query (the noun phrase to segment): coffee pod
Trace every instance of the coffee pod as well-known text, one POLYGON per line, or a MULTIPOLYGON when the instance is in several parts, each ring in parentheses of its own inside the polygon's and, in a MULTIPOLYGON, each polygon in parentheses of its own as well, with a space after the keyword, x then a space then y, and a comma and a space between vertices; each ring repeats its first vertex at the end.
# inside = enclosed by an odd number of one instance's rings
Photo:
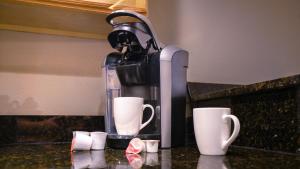
POLYGON ((158 152, 158 148, 159 140, 146 140, 146 151, 149 152, 158 152))
POLYGON ((133 138, 129 143, 129 144, 126 150, 126 153, 133 154, 137 154, 144 150, 145 146, 144 142, 141 139, 137 138, 133 138))
POLYGON ((92 144, 91 149, 94 150, 103 150, 105 147, 106 140, 107 134, 106 132, 92 132, 91 131, 90 136, 92 139, 92 144))
POLYGON ((71 151, 82 150, 90 150, 92 145, 92 138, 89 136, 79 133, 77 133, 75 137, 72 139, 71 150, 71 151))

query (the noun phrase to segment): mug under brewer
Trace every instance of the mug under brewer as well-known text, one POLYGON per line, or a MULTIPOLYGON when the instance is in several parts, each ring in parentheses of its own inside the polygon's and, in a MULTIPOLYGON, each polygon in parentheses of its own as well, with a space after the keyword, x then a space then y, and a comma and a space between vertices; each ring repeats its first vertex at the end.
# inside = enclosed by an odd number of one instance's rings
POLYGON ((154 109, 151 105, 147 104, 144 104, 144 99, 139 97, 116 97, 118 98, 114 98, 114 119, 117 132, 120 135, 137 135, 141 129, 148 125, 153 118, 154 116, 154 109), (144 123, 142 124, 144 109, 147 108, 147 107, 151 109, 152 113, 150 118, 144 123))

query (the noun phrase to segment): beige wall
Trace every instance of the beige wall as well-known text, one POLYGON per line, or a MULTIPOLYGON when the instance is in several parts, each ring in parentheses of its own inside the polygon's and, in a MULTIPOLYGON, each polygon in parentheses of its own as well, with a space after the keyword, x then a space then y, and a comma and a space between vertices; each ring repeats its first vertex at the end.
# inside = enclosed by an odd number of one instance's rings
POLYGON ((160 1, 156 0, 149 0, 148 2, 149 16, 148 16, 152 23, 156 33, 157 33, 158 37, 161 41, 162 43, 167 44, 177 44, 178 38, 178 33, 179 29, 177 29, 178 25, 178 17, 177 15, 179 14, 178 9, 177 10, 179 4, 177 0, 164 0, 160 1))
POLYGON ((104 92, 100 90, 103 88, 102 82, 102 78, 77 76, 65 76, 45 74, 15 73, 10 73, 0 72, 0 79, 1 83, 0 92, 0 111, 1 115, 10 115, 14 114, 19 115, 61 115, 59 114, 68 115, 103 115, 104 109, 104 102, 103 98, 104 92))
MULTIPOLYGON (((294 0, 174 0, 154 1, 149 0, 149 15, 155 27, 162 42, 179 46, 190 52, 188 75, 188 81, 244 84, 267 80, 289 75, 300 73, 300 18, 299 1, 294 0)), ((104 91, 103 80, 100 67, 104 56, 112 50, 106 41, 102 41, 54 36, 19 32, 0 31, 0 115, 8 114, 12 115, 17 114, 28 115, 33 114, 52 115, 56 114, 67 115, 103 115, 104 109, 104 91)))
POLYGON ((163 1, 149 1, 150 16, 163 42, 172 43, 189 51, 190 55, 189 62, 188 77, 189 81, 202 82, 224 83, 247 84, 281 77, 300 73, 300 50, 299 46, 300 42, 300 1, 296 0, 167 0, 163 1))
POLYGON ((100 65, 102 63, 104 56, 112 50, 106 41, 101 41, 84 39, 63 37, 28 33, 5 31, 0 31, 0 115, 11 114, 21 114, 32 115, 36 114, 49 115, 59 114, 68 115, 103 115, 104 111, 104 93, 103 80, 100 65))

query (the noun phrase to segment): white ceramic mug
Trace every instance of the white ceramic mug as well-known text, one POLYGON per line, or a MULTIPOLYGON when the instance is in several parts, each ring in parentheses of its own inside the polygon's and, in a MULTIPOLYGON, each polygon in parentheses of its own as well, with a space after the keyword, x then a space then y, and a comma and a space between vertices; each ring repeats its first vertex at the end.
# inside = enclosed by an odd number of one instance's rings
POLYGON ((143 98, 135 97, 116 97, 118 98, 114 98, 114 106, 113 104, 114 112, 114 119, 117 132, 120 135, 137 135, 141 129, 142 129, 147 125, 148 125, 153 118, 154 114, 154 109, 151 105, 147 104, 143 104, 144 100, 143 98), (143 112, 146 107, 150 108, 152 112, 151 116, 146 122, 142 124, 143 114, 143 112))
POLYGON ((91 149, 94 150, 103 150, 105 147, 106 140, 107 134, 106 132, 90 132, 90 135, 92 139, 92 144, 91 149))
POLYGON ((229 146, 237 137, 240 130, 240 125, 239 121, 237 117, 231 114, 230 108, 193 108, 193 114, 194 130, 197 143, 200 153, 204 155, 225 155, 229 146), (231 127, 231 123, 230 119, 232 119, 234 124, 234 129, 232 135, 230 136, 231 127))

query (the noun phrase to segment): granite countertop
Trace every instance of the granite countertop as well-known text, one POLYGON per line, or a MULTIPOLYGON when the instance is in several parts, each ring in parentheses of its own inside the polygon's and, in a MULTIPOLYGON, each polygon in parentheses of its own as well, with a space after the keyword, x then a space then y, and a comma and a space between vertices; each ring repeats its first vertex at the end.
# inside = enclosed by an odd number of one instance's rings
POLYGON ((157 153, 144 153, 137 155, 126 156, 123 150, 118 150, 108 149, 100 151, 81 151, 70 153, 69 149, 71 145, 67 144, 45 144, 43 145, 19 145, 0 147, 0 166, 4 169, 17 169, 33 168, 37 169, 78 168, 140 168, 161 168, 165 169, 172 168, 190 168, 213 169, 244 169, 253 168, 257 169, 274 168, 278 169, 281 168, 298 169, 300 165, 300 159, 298 155, 275 153, 252 149, 247 149, 236 147, 230 147, 228 154, 225 156, 206 156, 200 155, 196 147, 187 147, 167 149, 161 150, 157 153))
POLYGON ((223 87, 218 87, 217 85, 214 90, 210 90, 206 92, 201 92, 198 88, 194 87, 196 85, 192 85, 188 86, 190 95, 192 101, 197 101, 206 100, 225 97, 231 96, 235 96, 245 94, 262 91, 266 91, 270 90, 279 89, 285 88, 298 85, 300 84, 300 75, 295 75, 293 76, 285 77, 273 80, 256 83, 248 85, 223 85, 223 87))

